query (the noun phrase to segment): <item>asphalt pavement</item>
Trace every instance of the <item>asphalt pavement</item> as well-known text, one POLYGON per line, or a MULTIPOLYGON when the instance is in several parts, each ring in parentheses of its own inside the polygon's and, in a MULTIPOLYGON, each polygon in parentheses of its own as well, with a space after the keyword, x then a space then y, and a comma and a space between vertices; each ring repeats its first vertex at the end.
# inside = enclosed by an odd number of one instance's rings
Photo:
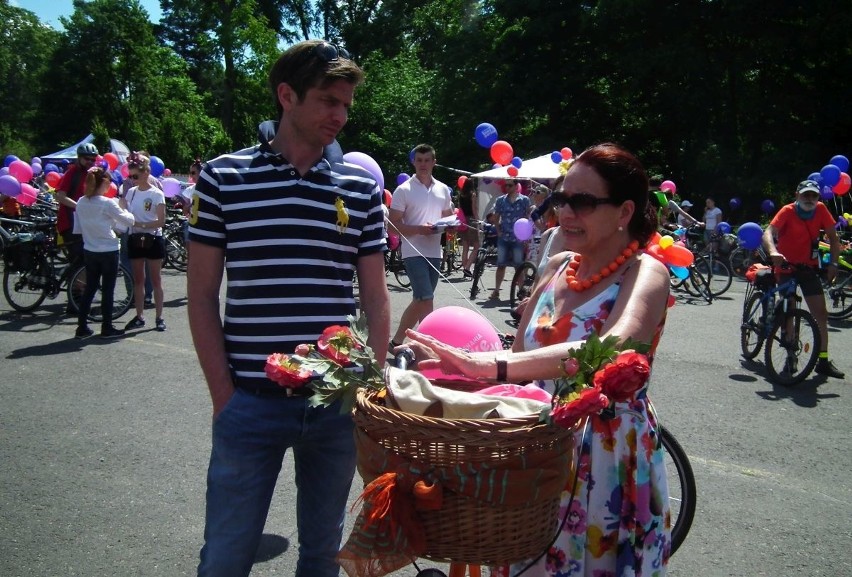
MULTIPOLYGON (((186 325, 185 275, 168 270, 164 281, 168 332, 153 331, 153 311, 147 311, 148 326, 116 341, 74 340, 75 319, 63 316, 64 300, 49 301, 34 314, 18 315, 0 297, 0 463, 0 576, 193 576, 202 540, 206 467, 209 454, 211 406, 186 325)), ((710 305, 678 293, 655 361, 651 394, 661 419, 686 449, 697 477, 699 499, 695 522, 684 545, 671 560, 668 575, 699 577, 744 576, 852 576, 852 355, 852 322, 832 324, 830 338, 834 362, 849 376, 843 381, 814 376, 791 390, 768 383, 760 364, 740 361, 739 328, 744 285, 737 280, 729 292, 710 305)), ((252 576, 293 576, 297 553, 292 464, 286 459, 252 576)), ((438 287, 436 306, 474 306, 502 331, 510 332, 508 302, 466 301, 470 284, 457 273, 438 287)), ((393 315, 397 319, 411 297, 389 277, 393 315)), ((494 268, 488 268, 483 300, 493 285, 494 268)), ((414 577, 416 570, 407 567, 393 575, 414 577)))

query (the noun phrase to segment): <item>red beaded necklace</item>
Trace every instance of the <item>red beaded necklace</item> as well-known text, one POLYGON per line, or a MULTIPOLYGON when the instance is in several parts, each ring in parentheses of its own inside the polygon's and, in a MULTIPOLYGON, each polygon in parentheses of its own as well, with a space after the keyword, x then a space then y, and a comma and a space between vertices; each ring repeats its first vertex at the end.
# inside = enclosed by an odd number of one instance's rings
POLYGON ((565 277, 567 285, 576 292, 581 292, 590 288, 619 269, 638 249, 639 245, 638 241, 634 240, 611 262, 600 269, 598 273, 594 274, 589 278, 582 281, 576 278, 576 272, 580 265, 583 256, 578 254, 574 254, 565 271, 565 277))

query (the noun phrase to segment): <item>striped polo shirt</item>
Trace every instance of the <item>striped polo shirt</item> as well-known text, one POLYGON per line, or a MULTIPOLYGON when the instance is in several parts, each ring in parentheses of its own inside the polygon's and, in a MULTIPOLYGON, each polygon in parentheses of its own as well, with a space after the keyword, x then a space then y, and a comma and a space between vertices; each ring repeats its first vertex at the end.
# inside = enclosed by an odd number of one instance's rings
POLYGON ((213 159, 203 167, 196 186, 189 240, 225 249, 227 283, 224 325, 225 346, 237 386, 254 387, 276 387, 263 373, 267 356, 274 352, 289 353, 300 343, 314 343, 328 325, 347 324, 346 316, 357 314, 352 285, 357 258, 385 250, 382 194, 372 174, 358 166, 346 163, 333 147, 327 147, 321 160, 303 176, 283 157, 265 143, 213 159))

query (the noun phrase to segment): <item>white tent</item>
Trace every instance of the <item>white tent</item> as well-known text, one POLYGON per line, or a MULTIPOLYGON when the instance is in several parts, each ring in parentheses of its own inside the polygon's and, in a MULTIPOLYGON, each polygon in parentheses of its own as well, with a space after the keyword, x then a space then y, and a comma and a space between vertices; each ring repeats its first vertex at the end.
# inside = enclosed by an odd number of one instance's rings
MULTIPOLYGON (((49 162, 56 163, 66 160, 73 162, 77 157, 76 151, 78 146, 85 143, 94 142, 94 134, 89 134, 85 138, 69 147, 50 154, 38 155, 42 161, 43 165, 49 162)), ((127 145, 120 141, 115 139, 110 139, 110 151, 117 155, 120 164, 124 163, 129 152, 127 145)), ((109 151, 101 151, 102 154, 109 151)))
POLYGON ((499 167, 471 175, 471 178, 478 178, 478 203, 477 210, 480 218, 484 220, 484 215, 491 211, 497 197, 503 193, 498 181, 509 179, 516 180, 529 180, 550 186, 554 180, 560 176, 559 165, 553 162, 550 153, 524 161, 518 171, 517 176, 508 176, 507 167, 499 167))

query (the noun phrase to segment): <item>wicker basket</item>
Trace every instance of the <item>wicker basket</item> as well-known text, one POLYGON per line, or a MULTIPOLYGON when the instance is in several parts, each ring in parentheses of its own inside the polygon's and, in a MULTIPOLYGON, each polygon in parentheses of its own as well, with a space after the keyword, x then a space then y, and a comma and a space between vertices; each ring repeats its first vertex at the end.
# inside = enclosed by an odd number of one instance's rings
MULTIPOLYGON (((485 565, 497 565, 522 561, 540 555, 555 537, 561 492, 568 480, 573 458, 573 431, 540 424, 537 415, 508 419, 450 419, 432 418, 402 412, 376 404, 372 394, 359 391, 353 416, 356 427, 384 449, 409 461, 434 467, 475 466, 485 464, 498 470, 502 462, 539 457, 549 471, 558 471, 560 477, 551 483, 552 490, 545 494, 533 483, 512 487, 513 491, 526 492, 527 503, 517 507, 501 507, 445 490, 440 511, 421 511, 418 516, 426 534, 427 551, 421 556, 432 560, 485 565)), ((367 484, 377 475, 365 474, 359 452, 359 469, 367 484)))

